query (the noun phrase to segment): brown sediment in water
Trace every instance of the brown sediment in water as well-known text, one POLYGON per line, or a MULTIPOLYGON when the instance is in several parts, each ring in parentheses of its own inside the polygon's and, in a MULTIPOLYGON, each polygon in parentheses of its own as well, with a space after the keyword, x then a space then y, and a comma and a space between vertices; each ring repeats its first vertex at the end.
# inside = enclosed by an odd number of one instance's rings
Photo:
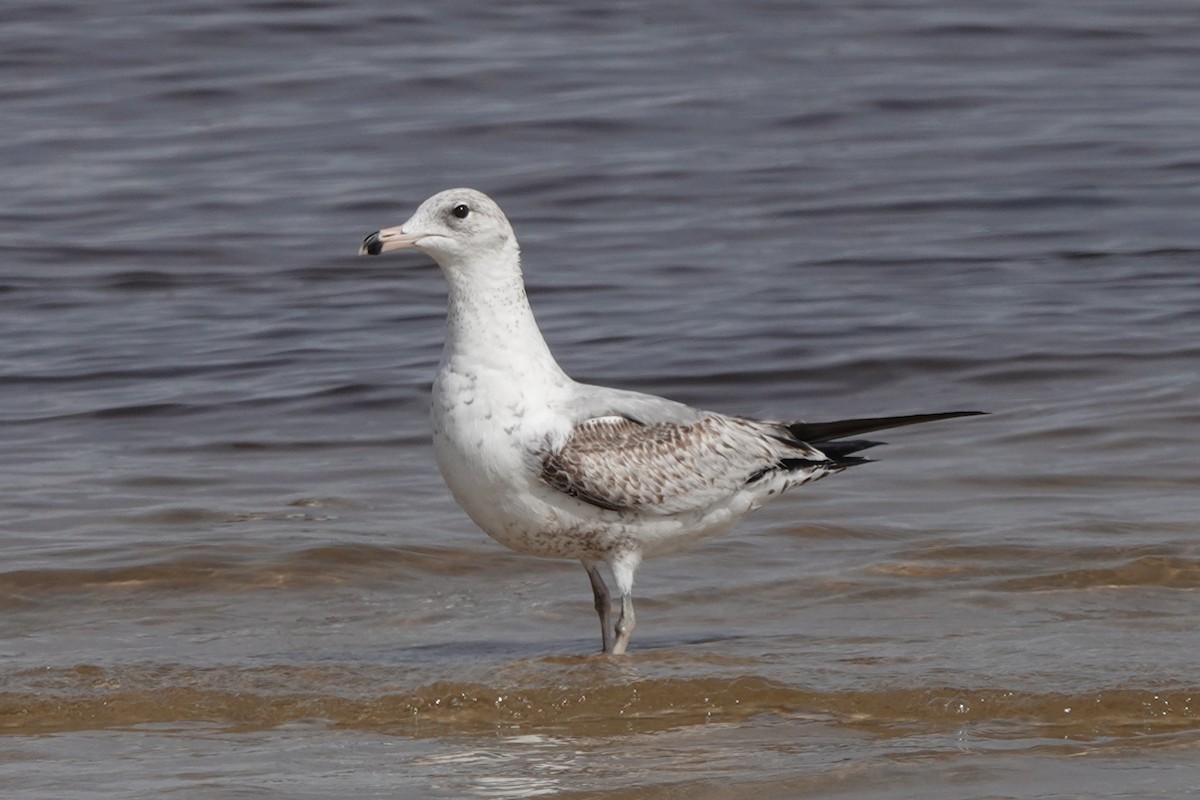
POLYGON ((1054 737, 1083 740, 1200 730, 1200 687, 1090 689, 1076 693, 1019 691, 987 686, 894 687, 848 691, 819 691, 751 675, 738 677, 597 679, 597 673, 609 671, 602 659, 559 659, 554 682, 506 688, 475 682, 438 681, 414 687, 400 687, 387 669, 273 666, 255 669, 170 667, 164 666, 109 668, 90 665, 23 672, 7 677, 8 690, 0 692, 0 732, 8 735, 204 724, 231 732, 264 730, 307 721, 333 727, 409 736, 475 735, 526 730, 593 736, 651 732, 717 722, 737 722, 761 715, 810 718, 860 728, 885 737, 961 728, 986 729, 995 735, 1054 737))

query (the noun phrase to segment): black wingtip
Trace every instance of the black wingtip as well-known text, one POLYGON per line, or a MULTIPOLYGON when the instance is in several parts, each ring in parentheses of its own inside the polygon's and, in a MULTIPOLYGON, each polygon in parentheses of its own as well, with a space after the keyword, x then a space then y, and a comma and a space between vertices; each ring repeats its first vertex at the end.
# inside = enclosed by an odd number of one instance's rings
POLYGON ((985 415, 990 412, 976 411, 954 411, 936 413, 873 418, 865 418, 813 423, 800 422, 790 423, 786 426, 793 437, 805 443, 818 445, 846 437, 892 428, 963 417, 985 415))

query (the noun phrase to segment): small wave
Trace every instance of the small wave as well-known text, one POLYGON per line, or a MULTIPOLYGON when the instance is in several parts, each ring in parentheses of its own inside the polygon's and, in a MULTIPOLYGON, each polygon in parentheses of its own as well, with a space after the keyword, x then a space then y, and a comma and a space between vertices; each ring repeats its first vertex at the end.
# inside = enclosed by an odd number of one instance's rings
POLYGON ((1200 687, 1110 687, 1077 692, 1033 692, 997 687, 928 686, 821 692, 749 674, 730 676, 631 678, 610 661, 580 657, 567 664, 530 665, 546 682, 518 687, 489 682, 438 681, 411 687, 397 687, 395 671, 378 667, 275 665, 261 668, 158 666, 105 667, 87 664, 51 670, 28 670, 6 676, 9 689, 0 693, 0 730, 23 735, 60 731, 121 729, 150 724, 162 726, 204 723, 234 731, 263 730, 317 719, 332 727, 413 736, 492 735, 498 731, 553 729, 576 735, 602 736, 652 732, 718 722, 737 722, 761 715, 801 716, 893 734, 970 727, 1088 740, 1103 737, 1129 737, 1200 729, 1200 687))
POLYGON ((182 282, 179 276, 159 271, 149 270, 141 270, 116 273, 107 277, 105 284, 107 288, 122 290, 152 290, 173 289, 181 286, 182 282))
MULTIPOLYGON (((321 585, 396 580, 406 573, 440 576, 469 575, 494 571, 497 559, 521 559, 516 555, 477 552, 464 549, 407 547, 395 548, 348 544, 304 549, 277 557, 263 557, 263 552, 249 547, 239 552, 218 555, 192 553, 160 562, 109 567, 14 570, 0 574, 0 606, 26 606, 39 600, 75 594, 127 594, 141 592, 201 592, 218 594, 270 589, 301 589, 321 585)), ((246 519, 206 510, 182 508, 158 511, 152 521, 160 525, 229 522, 246 519)), ((294 501, 295 514, 311 515, 314 502, 321 508, 337 507, 345 501, 324 498, 294 501)))
POLYGON ((1113 567, 1078 569, 1002 581, 996 588, 1009 591, 1044 591, 1121 588, 1154 587, 1172 589, 1200 589, 1200 561, 1164 556, 1145 556, 1113 567))

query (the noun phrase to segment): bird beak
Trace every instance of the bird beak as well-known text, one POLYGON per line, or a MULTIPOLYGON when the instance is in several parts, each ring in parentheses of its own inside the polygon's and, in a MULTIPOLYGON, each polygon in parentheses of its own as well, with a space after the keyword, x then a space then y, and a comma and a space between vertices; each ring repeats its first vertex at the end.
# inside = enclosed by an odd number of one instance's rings
POLYGON ((406 233, 403 229, 403 225, 390 228, 382 229, 371 234, 364 239, 359 249, 359 255, 376 255, 398 249, 415 247, 418 240, 424 238, 424 234, 406 233))

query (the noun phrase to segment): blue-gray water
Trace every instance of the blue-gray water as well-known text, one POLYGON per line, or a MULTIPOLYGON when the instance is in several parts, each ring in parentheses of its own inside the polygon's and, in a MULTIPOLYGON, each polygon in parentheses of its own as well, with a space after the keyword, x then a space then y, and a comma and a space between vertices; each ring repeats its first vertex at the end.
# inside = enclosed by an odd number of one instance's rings
POLYGON ((11 2, 0 21, 0 486, 0 793, 19 798, 636 797, 1175 798, 1199 791, 1200 409, 1200 9, 1190 0, 959 3, 942 0, 654 5, 634 3, 147 2, 11 2), (442 487, 428 446, 427 391, 441 343, 442 277, 419 257, 356 258, 363 234, 403 220, 431 192, 461 184, 485 190, 503 205, 521 237, 534 308, 561 362, 576 378, 648 391, 731 413, 813 419, 982 407, 994 415, 892 433, 877 463, 795 491, 728 536, 685 555, 647 563, 638 577, 639 627, 629 658, 601 660, 588 583, 579 565, 512 555, 473 528, 442 487))

